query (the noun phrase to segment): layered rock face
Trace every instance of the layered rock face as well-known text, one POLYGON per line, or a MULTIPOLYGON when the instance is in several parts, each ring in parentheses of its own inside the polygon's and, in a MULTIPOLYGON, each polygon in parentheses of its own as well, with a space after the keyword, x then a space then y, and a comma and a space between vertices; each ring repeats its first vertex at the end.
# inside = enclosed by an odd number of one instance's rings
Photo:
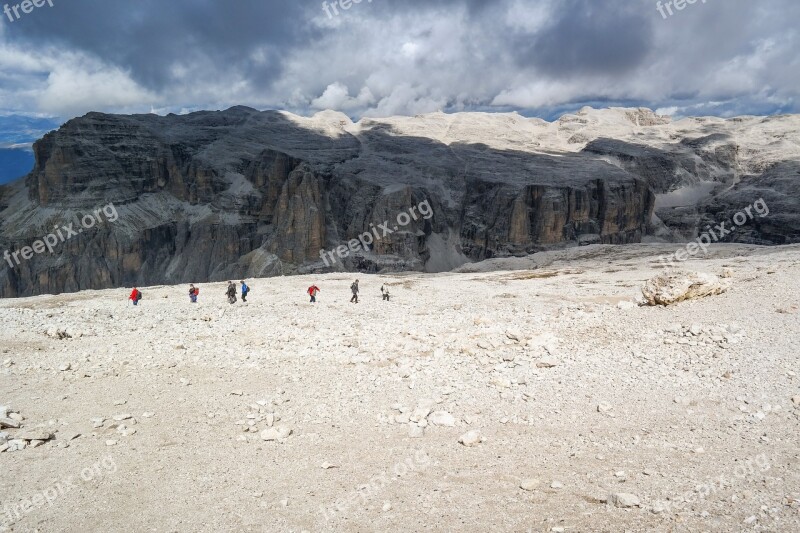
MULTIPOLYGON (((511 114, 441 114, 352 122, 344 115, 327 111, 310 118, 238 107, 221 112, 202 112, 179 116, 89 114, 74 120, 35 143, 36 166, 25 180, 0 188, 0 250, 19 251, 71 222, 83 230, 48 250, 6 260, 0 273, 0 297, 122 286, 208 281, 343 269, 364 271, 407 270, 445 271, 471 261, 524 254, 570 244, 639 242, 651 232, 673 238, 699 226, 707 213, 703 205, 661 207, 653 217, 660 196, 707 181, 719 188, 706 204, 720 210, 737 199, 730 189, 751 181, 778 194, 798 181, 766 162, 760 175, 745 175, 742 168, 765 154, 755 146, 741 146, 724 130, 733 124, 722 120, 712 128, 679 126, 646 110, 585 110, 552 123, 511 114), (321 260, 321 252, 343 246, 368 233, 371 241, 333 262, 321 260), (670 227, 664 223, 676 209, 689 209, 670 227), (86 229, 80 221, 93 214, 98 223, 86 229)), ((797 207, 783 202, 774 223, 753 229, 748 239, 785 243, 797 238, 797 207)), ((790 117, 769 127, 784 130, 798 121, 790 117)))

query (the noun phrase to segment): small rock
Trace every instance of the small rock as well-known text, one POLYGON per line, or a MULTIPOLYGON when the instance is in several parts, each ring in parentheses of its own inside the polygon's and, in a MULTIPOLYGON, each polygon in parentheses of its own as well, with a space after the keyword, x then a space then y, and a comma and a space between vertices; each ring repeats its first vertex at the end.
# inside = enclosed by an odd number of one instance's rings
POLYGON ((455 418, 449 413, 444 411, 437 411, 428 416, 428 420, 433 424, 438 426, 453 427, 455 426, 456 422, 455 418))
POLYGON ((638 497, 632 494, 628 493, 616 493, 609 496, 609 501, 617 507, 623 508, 640 507, 640 501, 638 497))
POLYGON ((547 357, 539 360, 536 364, 537 368, 552 368, 558 365, 558 361, 553 358, 547 357))
POLYGON ((106 419, 101 417, 96 417, 98 418, 92 418, 91 421, 94 429, 95 428, 99 428, 103 426, 106 419))
POLYGON ((25 440, 19 439, 8 440, 7 445, 8 447, 6 451, 10 452, 22 450, 26 448, 27 444, 25 440))
POLYGON ((326 470, 329 469, 338 468, 338 465, 333 464, 326 462, 324 462, 321 466, 321 468, 326 470))
POLYGON ((65 372, 71 370, 71 363, 64 363, 59 366, 59 371, 65 372))
POLYGON ((478 430, 472 430, 462 435, 459 439, 458 442, 465 446, 470 447, 476 446, 483 441, 483 437, 481 435, 478 430))
POLYGON ((416 422, 427 419, 428 415, 431 413, 431 408, 428 404, 423 404, 416 408, 410 417, 410 420, 416 422))
POLYGON ((505 332, 506 337, 512 340, 520 343, 523 337, 522 335, 518 330, 510 329, 505 332))
POLYGON ((540 485, 540 479, 530 478, 532 479, 527 479, 523 480, 520 484, 520 488, 526 491, 533 491, 537 489, 540 485))
POLYGON ((278 426, 270 428, 263 430, 260 435, 263 440, 268 441, 282 440, 287 438, 293 433, 292 429, 286 426, 278 426))
POLYGON ((121 421, 128 420, 132 418, 133 418, 132 415, 126 413, 124 414, 113 415, 113 420, 117 421, 121 421))
POLYGON ((49 440, 53 437, 52 433, 46 431, 40 430, 32 429, 30 430, 24 430, 17 433, 14 437, 18 439, 30 441, 36 440, 45 441, 49 440))
POLYGON ((420 438, 424 437, 424 428, 419 426, 416 424, 409 424, 408 436, 411 438, 420 438))
POLYGON ((793 404, 797 407, 800 407, 800 395, 796 395, 798 396, 793 396, 791 400, 793 404))
POLYGON ((392 508, 392 506, 390 502, 386 501, 387 502, 384 502, 382 509, 385 512, 387 512, 391 510, 392 508))
POLYGON ((605 413, 609 412, 613 410, 613 406, 609 403, 605 402, 602 402, 597 405, 597 412, 601 413, 605 413))
POLYGON ((118 441, 110 439, 105 441, 106 446, 112 446, 116 445, 118 441))
POLYGON ((561 482, 557 481, 553 481, 550 485, 551 490, 552 489, 559 490, 563 488, 563 484, 561 482))
POLYGON ((20 422, 14 420, 10 418, 0 418, 0 429, 7 428, 17 429, 21 426, 20 422))
POLYGON ((154 413, 152 412, 144 412, 143 414, 142 412, 142 417, 145 418, 150 418, 154 417, 154 413))

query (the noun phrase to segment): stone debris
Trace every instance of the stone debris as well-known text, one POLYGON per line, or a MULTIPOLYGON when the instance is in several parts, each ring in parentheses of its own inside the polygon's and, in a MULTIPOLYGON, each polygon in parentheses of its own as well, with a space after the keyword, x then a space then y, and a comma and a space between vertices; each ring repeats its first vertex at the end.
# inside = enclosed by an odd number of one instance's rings
POLYGON ((597 406, 596 408, 597 412, 602 413, 607 413, 613 410, 613 406, 609 403, 607 402, 600 402, 597 406))
POLYGON ((625 508, 640 507, 640 501, 638 497, 632 494, 628 493, 614 493, 609 496, 608 501, 616 507, 625 508))
POLYGON ((478 430, 472 430, 462 435, 459 439, 458 442, 467 447, 472 447, 476 446, 481 443, 484 439, 478 430))
POLYGON ((647 281, 642 288, 642 294, 647 305, 655 306, 656 305, 667 306, 687 300, 700 298, 725 293, 730 287, 729 283, 712 274, 689 272, 676 272, 659 275, 647 281))
POLYGON ((285 425, 281 425, 263 430, 260 435, 264 441, 281 441, 286 439, 293 433, 293 429, 285 425))
MULTIPOLYGON (((505 516, 500 523, 506 530, 583 531, 652 528, 735 530, 748 515, 758 516, 758 527, 792 530, 788 513, 800 510, 800 495, 790 482, 800 398, 792 315, 774 313, 793 299, 778 276, 747 279, 752 267, 744 262, 734 278, 738 291, 664 308, 619 306, 620 300, 631 301, 655 268, 624 267, 601 258, 597 270, 504 284, 492 281, 506 273, 484 272, 474 277, 486 280, 459 284, 459 302, 447 302, 445 280, 409 272, 422 306, 392 309, 365 297, 358 307, 336 303, 336 273, 321 276, 328 308, 289 300, 282 285, 301 281, 288 276, 264 286, 265 302, 255 296, 250 308, 231 306, 221 321, 210 290, 201 310, 173 299, 160 310, 161 295, 149 288, 146 306, 114 320, 95 320, 101 343, 49 339, 35 333, 47 320, 27 307, 0 306, 0 321, 32 342, 12 341, 16 365, 0 369, 12 402, 28 417, 0 405, 0 457, 5 458, 4 483, 25 497, 27 471, 44 487, 112 455, 123 467, 114 481, 83 484, 74 501, 93 497, 97 488, 122 483, 133 468, 153 462, 155 473, 181 467, 184 474, 167 480, 189 497, 208 489, 220 472, 232 474, 220 489, 234 504, 222 514, 278 511, 278 521, 326 510, 332 530, 382 518, 410 532, 420 528, 414 509, 426 512, 465 502, 483 486, 492 493, 481 509, 462 507, 459 516, 479 530, 491 530, 491 513, 505 516), (689 490, 723 476, 727 481, 714 496, 675 510, 689 490), (251 479, 253 460, 270 471, 271 479, 251 479), (147 339, 137 355, 129 352, 132 339, 147 339), (280 499, 291 498, 292 513, 282 513, 280 499), (32 326, 22 331, 20 317, 30 315, 32 326), (762 452, 771 463, 768 472, 757 458, 762 452), (781 509, 781 524, 771 518, 773 507, 781 509), (203 312, 214 316, 212 323, 199 320, 203 312), (195 451, 209 461, 192 461, 195 451), (179 342, 189 350, 173 351, 179 342)), ((45 310, 59 316, 78 313, 83 305, 124 307, 104 293, 100 298, 45 310)), ((200 515, 180 514, 179 503, 166 498, 163 507, 189 529, 201 527, 200 515)), ((53 506, 53 519, 69 522, 70 505, 53 506)), ((601 250, 557 251, 557 261, 579 252, 596 256, 601 250)), ((106 491, 103 498, 124 507, 122 495, 106 491)), ((626 264, 640 261, 622 249, 605 253, 624 254, 626 264)), ((720 262, 708 257, 708 271, 718 272, 720 262)), ((397 289, 398 303, 413 301, 397 289)), ((772 262, 772 253, 757 259, 772 262)))
POLYGON ((541 483, 539 479, 533 478, 523 480, 520 484, 520 488, 526 491, 534 491, 539 487, 541 483))
POLYGON ((456 424, 456 420, 450 413, 443 411, 437 411, 432 413, 428 417, 428 421, 434 425, 439 426, 450 427, 454 427, 456 424))
POLYGON ((16 429, 21 427, 21 423, 17 421, 10 418, 0 418, 0 429, 7 428, 12 428, 16 429))
POLYGON ((550 357, 546 357, 539 360, 536 364, 537 368, 552 368, 558 366, 558 361, 550 357))

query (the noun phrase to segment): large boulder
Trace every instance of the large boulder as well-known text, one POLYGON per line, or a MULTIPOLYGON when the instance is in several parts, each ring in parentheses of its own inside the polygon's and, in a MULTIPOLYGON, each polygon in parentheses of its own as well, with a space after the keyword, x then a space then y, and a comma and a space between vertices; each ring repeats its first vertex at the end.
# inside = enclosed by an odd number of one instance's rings
POLYGON ((665 306, 691 299, 695 299, 723 293, 729 289, 731 283, 711 274, 679 271, 660 275, 647 281, 641 290, 647 305, 661 305, 665 306))

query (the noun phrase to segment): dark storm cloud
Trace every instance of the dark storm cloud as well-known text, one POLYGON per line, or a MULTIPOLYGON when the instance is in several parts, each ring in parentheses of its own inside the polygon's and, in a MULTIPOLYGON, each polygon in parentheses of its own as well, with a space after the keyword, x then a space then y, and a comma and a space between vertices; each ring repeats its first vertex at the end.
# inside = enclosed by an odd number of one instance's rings
POLYGON ((539 71, 558 78, 596 74, 616 75, 634 70, 645 61, 653 46, 652 27, 653 17, 643 14, 641 5, 633 3, 629 0, 564 0, 558 4, 554 20, 542 31, 534 35, 516 36, 516 58, 520 65, 536 67, 539 71))
POLYGON ((438 110, 515 110, 547 116, 586 105, 644 105, 680 113, 785 112, 798 110, 800 99, 800 35, 795 28, 800 6, 797 0, 714 0, 692 4, 664 20, 652 0, 362 0, 328 17, 320 0, 53 0, 55 7, 42 7, 16 21, 3 20, 0 30, 0 112, 70 116, 92 110, 119 112, 179 112, 201 108, 219 109, 239 104, 309 113, 329 107, 354 116, 423 113, 438 110))
POLYGON ((296 2, 289 0, 245 0, 225 1, 203 0, 54 0, 55 9, 42 8, 41 12, 29 15, 10 26, 6 34, 9 39, 34 43, 53 43, 59 46, 87 51, 111 64, 130 70, 135 81, 150 89, 160 89, 171 81, 174 68, 198 61, 214 65, 222 72, 234 69, 246 70, 254 81, 263 81, 279 74, 281 51, 313 38, 316 30, 304 23, 306 7, 317 2, 296 2), (250 56, 261 47, 267 48, 267 62, 258 66, 253 66, 250 56))

